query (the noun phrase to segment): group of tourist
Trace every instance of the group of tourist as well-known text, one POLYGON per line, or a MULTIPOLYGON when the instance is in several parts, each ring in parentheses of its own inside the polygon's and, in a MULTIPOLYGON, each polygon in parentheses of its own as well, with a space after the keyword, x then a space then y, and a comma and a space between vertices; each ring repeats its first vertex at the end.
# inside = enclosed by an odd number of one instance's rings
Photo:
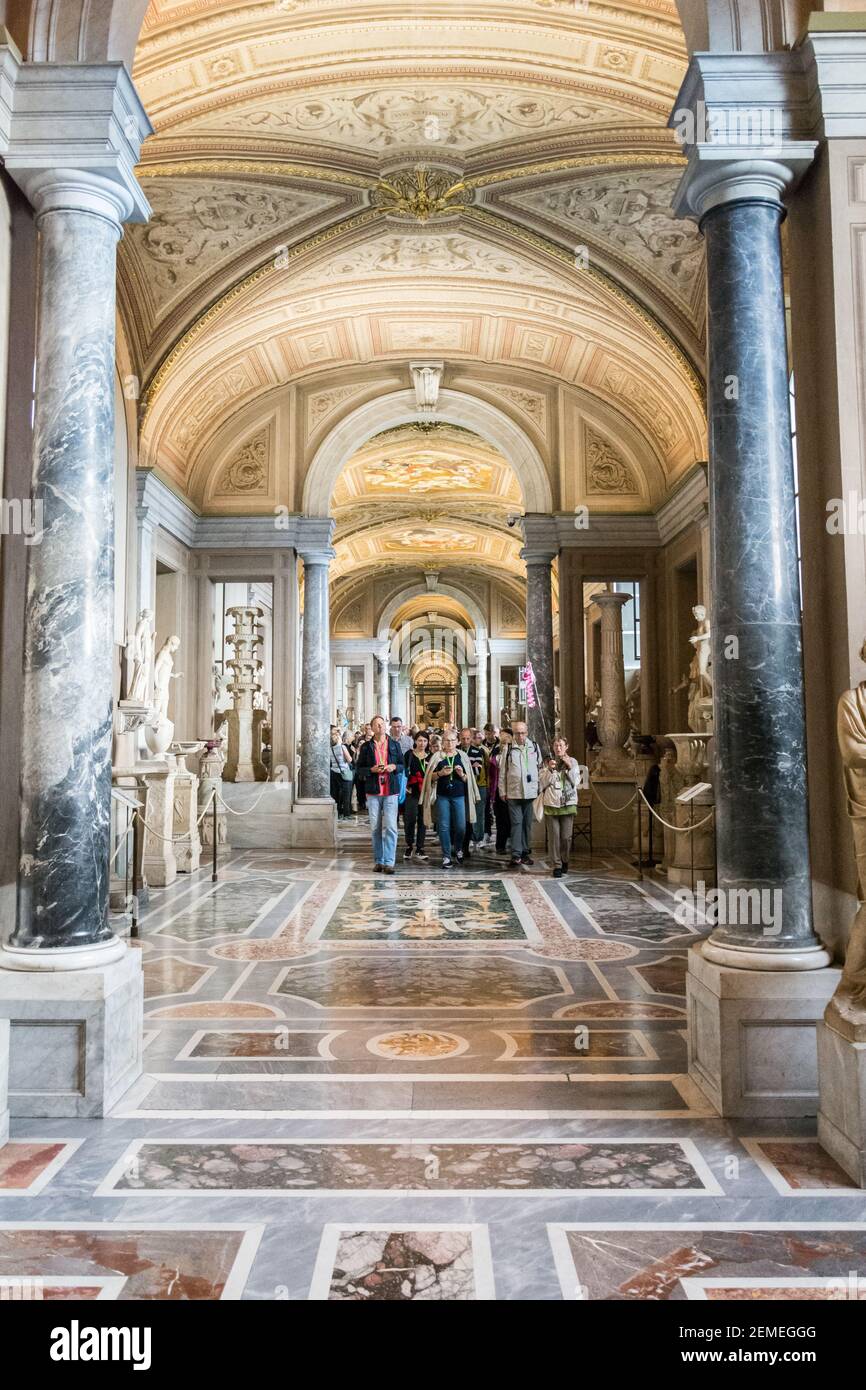
POLYGON ((342 821, 353 817, 353 792, 358 813, 369 815, 375 872, 395 874, 401 815, 404 833, 403 860, 427 864, 428 833, 434 833, 441 849, 443 870, 464 864, 477 852, 489 852, 507 858, 512 869, 532 865, 532 832, 536 817, 546 824, 548 859, 556 878, 567 872, 580 784, 580 768, 563 737, 556 737, 548 755, 529 736, 525 722, 515 722, 510 729, 487 724, 484 729, 450 726, 435 730, 417 726, 407 731, 399 717, 386 721, 380 714, 353 735, 331 726, 331 793, 342 821))

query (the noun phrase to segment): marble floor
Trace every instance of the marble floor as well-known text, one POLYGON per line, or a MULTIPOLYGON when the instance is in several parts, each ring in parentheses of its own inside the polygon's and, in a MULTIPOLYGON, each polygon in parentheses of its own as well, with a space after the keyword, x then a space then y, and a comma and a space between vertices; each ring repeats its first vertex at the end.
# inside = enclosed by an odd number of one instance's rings
POLYGON ((0 1151, 0 1291, 34 1281, 45 1299, 435 1300, 812 1299, 858 1297, 866 1274, 866 1199, 816 1146, 813 1121, 724 1123, 685 1074, 685 954, 696 935, 675 920, 673 898, 661 879, 638 880, 627 856, 576 856, 568 877, 554 881, 540 865, 515 875, 491 854, 479 852, 460 870, 401 863, 394 879, 374 875, 363 827, 343 829, 338 854, 283 851, 278 825, 261 812, 232 825, 234 847, 213 886, 208 870, 151 895, 140 934, 146 989, 145 1074, 104 1121, 14 1121, 11 1142, 0 1151))

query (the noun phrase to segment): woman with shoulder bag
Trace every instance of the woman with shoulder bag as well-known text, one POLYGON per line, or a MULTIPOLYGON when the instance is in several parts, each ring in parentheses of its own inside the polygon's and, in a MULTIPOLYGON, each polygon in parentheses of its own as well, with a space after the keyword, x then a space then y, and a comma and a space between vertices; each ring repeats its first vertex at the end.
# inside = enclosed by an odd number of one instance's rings
POLYGON ((548 855, 553 866, 553 877, 559 878, 568 873, 570 849, 577 806, 580 777, 579 763, 568 754, 567 740, 558 736, 553 743, 552 755, 542 767, 540 778, 540 795, 547 832, 548 855))

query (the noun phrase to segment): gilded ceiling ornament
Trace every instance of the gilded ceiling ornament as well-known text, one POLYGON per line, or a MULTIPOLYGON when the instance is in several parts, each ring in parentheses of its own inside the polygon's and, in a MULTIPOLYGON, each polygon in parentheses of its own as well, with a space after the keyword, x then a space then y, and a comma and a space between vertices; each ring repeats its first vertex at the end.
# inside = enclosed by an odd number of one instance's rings
POLYGON ((372 195, 373 205, 388 213, 395 213, 410 216, 423 223, 433 218, 463 210, 469 201, 468 183, 462 179, 454 181, 453 173, 417 166, 412 171, 395 175, 388 179, 382 178, 372 195))

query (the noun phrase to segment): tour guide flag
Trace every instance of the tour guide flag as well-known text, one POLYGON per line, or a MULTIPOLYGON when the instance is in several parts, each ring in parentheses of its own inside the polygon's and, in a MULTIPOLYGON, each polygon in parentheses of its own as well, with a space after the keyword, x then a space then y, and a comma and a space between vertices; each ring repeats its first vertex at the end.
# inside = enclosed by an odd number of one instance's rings
POLYGON ((520 675, 521 684, 525 684, 526 694, 526 704, 528 709, 533 709, 537 707, 537 690, 532 662, 521 668, 520 675))

